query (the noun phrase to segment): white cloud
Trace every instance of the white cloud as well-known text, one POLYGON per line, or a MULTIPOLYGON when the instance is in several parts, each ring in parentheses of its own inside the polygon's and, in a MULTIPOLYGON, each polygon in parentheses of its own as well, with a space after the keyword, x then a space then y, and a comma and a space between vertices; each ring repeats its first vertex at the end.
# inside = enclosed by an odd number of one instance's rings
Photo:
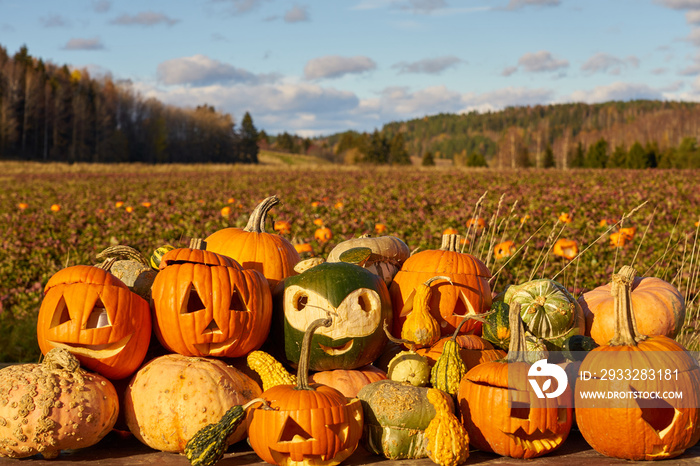
POLYGON ((682 9, 700 9, 700 0, 655 0, 655 2, 669 8, 681 10, 682 9))
POLYGON ((70 27, 70 21, 62 16, 57 14, 51 14, 40 18, 41 23, 43 27, 49 28, 54 27, 70 27))
POLYGON ((691 10, 685 13, 687 23, 695 25, 699 25, 700 23, 700 10, 691 10))
POLYGON ((463 60, 454 56, 443 56, 441 57, 429 58, 420 60, 415 62, 400 62, 392 66, 392 68, 398 69, 400 73, 414 73, 435 74, 439 74, 449 68, 454 67, 463 62, 463 60))
POLYGON ((284 14, 284 21, 288 23, 293 23, 300 22, 309 21, 308 11, 308 7, 296 5, 284 14))
POLYGON ((307 62, 304 68, 304 75, 306 79, 310 80, 326 78, 337 78, 347 74, 359 74, 376 69, 376 63, 369 58, 364 56, 346 57, 331 55, 312 59, 307 62))
POLYGON ((606 53, 597 53, 591 57, 581 66, 581 70, 589 74, 601 72, 605 72, 616 75, 621 73, 622 69, 630 66, 636 68, 639 66, 639 58, 632 56, 625 58, 624 60, 606 53))
POLYGON ((564 59, 557 59, 552 56, 550 52, 542 50, 538 52, 524 54, 518 61, 518 65, 528 72, 544 72, 555 71, 559 69, 566 68, 569 66, 569 62, 564 59))
POLYGON ((150 11, 145 12, 141 12, 135 15, 124 14, 110 21, 111 24, 120 25, 130 25, 151 26, 162 23, 166 24, 169 26, 176 24, 180 20, 173 19, 162 13, 158 13, 150 11))
POLYGON ((445 0, 408 0, 403 2, 399 3, 399 8, 410 11, 415 13, 424 14, 428 14, 440 9, 447 7, 447 4, 445 0))
POLYGON ((72 38, 64 45, 63 49, 68 50, 99 50, 104 48, 104 47, 99 38, 72 38))
POLYGON ((197 86, 204 86, 216 83, 245 83, 252 84, 274 78, 270 76, 259 76, 250 72, 210 58, 201 54, 173 59, 162 62, 157 67, 157 75, 158 81, 166 85, 172 85, 187 84, 197 86))
POLYGON ((636 84, 630 83, 616 82, 611 84, 597 87, 591 90, 579 90, 572 93, 569 97, 564 99, 564 101, 571 101, 589 103, 598 103, 610 101, 645 99, 655 100, 656 99, 663 99, 663 93, 644 84, 636 84))
POLYGON ((94 11, 98 13, 104 13, 110 10, 111 6, 111 1, 107 0, 93 0, 92 5, 94 11))
POLYGON ((257 9, 261 6, 263 2, 268 0, 210 0, 214 3, 221 3, 229 5, 228 11, 232 14, 237 15, 248 13, 257 9))
POLYGON ((530 6, 559 6, 561 2, 560 0, 511 0, 505 8, 509 10, 514 10, 524 8, 530 6))

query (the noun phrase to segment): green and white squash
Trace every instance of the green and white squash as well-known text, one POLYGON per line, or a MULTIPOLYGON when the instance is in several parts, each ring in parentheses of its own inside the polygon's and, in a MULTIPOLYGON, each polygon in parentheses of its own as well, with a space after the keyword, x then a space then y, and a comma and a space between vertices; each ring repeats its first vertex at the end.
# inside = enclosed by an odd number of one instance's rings
POLYGON ((284 358, 291 366, 297 366, 300 357, 302 336, 309 324, 317 319, 332 316, 333 322, 329 328, 320 328, 313 336, 310 353, 310 369, 314 371, 325 371, 339 369, 355 369, 373 362, 382 352, 388 340, 383 328, 384 324, 391 325, 392 314, 391 303, 387 287, 381 278, 360 266, 343 262, 325 262, 309 269, 300 274, 286 278, 275 290, 273 341, 279 340, 284 358))
POLYGON ((506 289, 503 300, 506 304, 519 303, 521 307, 521 317, 527 328, 535 337, 543 340, 549 351, 561 351, 564 341, 571 336, 584 334, 585 328, 585 319, 582 309, 577 301, 564 286, 551 279, 536 279, 520 285, 512 285, 506 289))

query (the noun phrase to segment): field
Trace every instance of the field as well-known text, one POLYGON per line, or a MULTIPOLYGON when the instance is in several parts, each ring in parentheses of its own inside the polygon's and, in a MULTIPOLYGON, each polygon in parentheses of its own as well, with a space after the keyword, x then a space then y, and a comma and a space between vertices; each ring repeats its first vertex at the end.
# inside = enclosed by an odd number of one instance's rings
POLYGON ((219 229, 230 226, 244 227, 249 213, 261 199, 276 193, 283 202, 272 210, 267 229, 272 232, 273 221, 286 220, 292 224, 287 238, 294 243, 310 243, 315 255, 324 256, 341 240, 387 228, 382 234, 396 235, 412 249, 439 248, 442 231, 451 226, 467 239, 463 249, 482 259, 493 273, 492 289, 495 294, 507 285, 542 277, 555 278, 577 295, 607 282, 619 266, 633 264, 642 276, 657 276, 674 284, 686 297, 688 312, 686 329, 679 339, 696 351, 699 338, 693 327, 698 315, 700 188, 698 171, 532 170, 516 171, 470 170, 447 167, 421 168, 351 167, 311 164, 312 159, 282 158, 263 153, 261 166, 221 166, 73 165, 0 163, 0 174, 0 362, 37 361, 40 355, 35 339, 35 320, 42 298, 42 289, 51 275, 65 266, 96 263, 95 255, 112 244, 127 244, 148 255, 160 245, 186 246, 191 237, 205 237, 219 229), (556 255, 553 246, 557 239, 576 240, 579 253, 573 261, 556 255), (612 246, 610 237, 622 227, 637 229, 621 246, 612 246), (515 242, 510 257, 495 258, 493 246, 506 240, 515 242), (318 242, 313 236, 320 222, 334 233, 330 242, 318 242), (466 226, 472 218, 484 218, 484 227, 466 226))

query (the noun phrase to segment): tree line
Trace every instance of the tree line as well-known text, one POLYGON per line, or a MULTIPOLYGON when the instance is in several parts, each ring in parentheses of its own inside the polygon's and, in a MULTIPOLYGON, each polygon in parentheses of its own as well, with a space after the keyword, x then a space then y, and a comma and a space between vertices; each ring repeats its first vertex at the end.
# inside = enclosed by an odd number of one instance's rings
POLYGON ((0 159, 72 162, 212 163, 258 163, 258 132, 249 113, 245 114, 238 130, 231 115, 218 112, 212 106, 204 105, 189 109, 166 105, 153 98, 144 98, 135 92, 128 82, 116 82, 109 76, 93 78, 87 70, 70 69, 67 65, 59 66, 31 56, 25 46, 12 56, 0 45, 0 159))

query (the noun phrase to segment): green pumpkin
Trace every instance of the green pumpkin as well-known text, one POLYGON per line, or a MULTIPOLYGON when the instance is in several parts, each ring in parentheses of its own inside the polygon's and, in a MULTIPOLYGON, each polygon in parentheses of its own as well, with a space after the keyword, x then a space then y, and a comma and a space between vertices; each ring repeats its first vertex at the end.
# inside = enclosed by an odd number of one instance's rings
POLYGON ((585 320, 583 312, 577 300, 568 292, 564 286, 553 280, 547 279, 536 279, 520 285, 513 285, 507 288, 504 294, 503 300, 506 304, 517 303, 521 305, 521 317, 530 332, 536 337, 542 339, 550 351, 561 351, 564 340, 573 335, 583 334, 585 330, 585 320))
POLYGON ((161 246, 154 250, 149 259, 149 263, 152 268, 156 270, 159 270, 160 263, 163 256, 169 251, 176 248, 170 244, 166 244, 161 246))
POLYGON ((327 262, 309 269, 300 274, 286 278, 275 290, 276 339, 284 345, 283 352, 284 359, 293 366, 298 365, 303 335, 310 322, 331 315, 334 324, 327 328, 320 328, 313 336, 310 353, 310 369, 316 371, 358 368, 374 361, 382 352, 387 341, 383 326, 385 322, 390 326, 392 317, 391 303, 387 287, 381 278, 358 265, 342 262, 331 263, 327 262))
POLYGON ((501 301, 493 301, 490 311, 494 313, 488 315, 482 326, 482 337, 497 347, 508 351, 511 334, 509 323, 509 305, 501 301))
POLYGON ((563 355, 566 360, 573 361, 582 361, 585 357, 587 353, 599 346, 591 336, 577 335, 573 335, 565 340, 563 344, 563 355))
POLYGON ((391 460, 424 458, 428 456, 427 451, 427 440, 424 432, 437 412, 427 398, 428 387, 420 387, 389 380, 383 380, 368 384, 359 391, 357 396, 362 403, 364 418, 364 430, 361 442, 364 448, 371 453, 382 455, 391 460))

